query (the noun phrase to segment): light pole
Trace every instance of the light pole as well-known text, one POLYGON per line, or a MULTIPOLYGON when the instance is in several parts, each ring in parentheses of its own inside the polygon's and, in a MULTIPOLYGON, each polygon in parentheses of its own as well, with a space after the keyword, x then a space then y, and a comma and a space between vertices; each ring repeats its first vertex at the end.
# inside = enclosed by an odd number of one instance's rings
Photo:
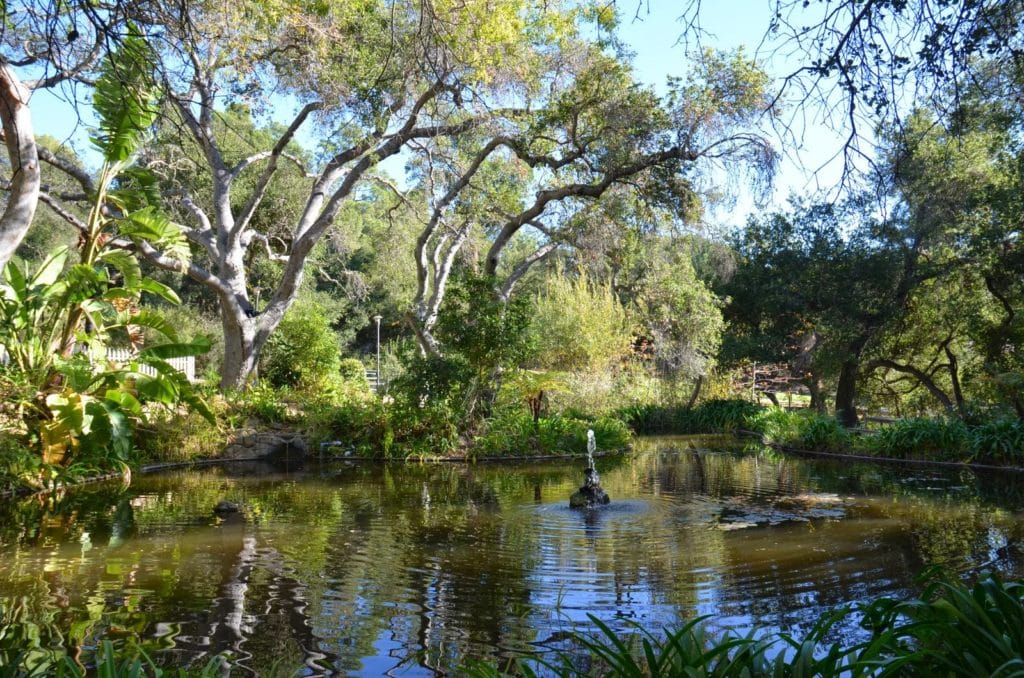
POLYGON ((377 386, 376 390, 379 394, 382 381, 380 358, 380 324, 382 319, 382 315, 376 315, 372 317, 376 324, 376 386, 377 386))

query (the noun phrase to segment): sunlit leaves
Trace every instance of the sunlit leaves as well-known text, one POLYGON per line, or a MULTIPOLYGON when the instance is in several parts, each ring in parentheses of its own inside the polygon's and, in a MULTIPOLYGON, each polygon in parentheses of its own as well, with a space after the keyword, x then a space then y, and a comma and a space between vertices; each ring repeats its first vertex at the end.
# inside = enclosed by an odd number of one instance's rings
POLYGON ((158 109, 155 103, 157 92, 150 78, 151 59, 149 44, 140 37, 128 37, 123 40, 119 50, 109 55, 103 65, 101 75, 95 86, 93 104, 100 122, 99 128, 91 138, 108 163, 123 163, 137 151, 146 132, 155 121, 158 109))
POLYGON ((611 286, 589 278, 584 272, 566 273, 559 271, 548 277, 535 302, 535 311, 531 324, 531 332, 535 335, 536 351, 534 362, 542 367, 563 370, 605 370, 627 353, 632 336, 627 312, 617 298, 611 286))
POLYGON ((170 258, 183 262, 188 262, 190 257, 189 247, 180 227, 172 222, 152 205, 129 214, 118 222, 118 229, 124 235, 134 240, 144 240, 148 242, 170 258))

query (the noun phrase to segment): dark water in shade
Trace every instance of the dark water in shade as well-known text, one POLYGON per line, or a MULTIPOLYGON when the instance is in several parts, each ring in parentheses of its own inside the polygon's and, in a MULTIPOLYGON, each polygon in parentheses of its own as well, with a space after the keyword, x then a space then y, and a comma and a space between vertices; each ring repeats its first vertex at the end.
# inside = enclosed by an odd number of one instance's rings
POLYGON ((689 437, 642 439, 629 459, 599 459, 602 482, 614 502, 605 509, 585 514, 567 509, 568 496, 582 480, 581 463, 498 465, 335 465, 287 471, 256 465, 205 468, 136 478, 129 488, 116 484, 80 488, 57 500, 0 504, 0 665, 27 648, 36 662, 56 648, 70 647, 86 665, 100 640, 139 645, 166 666, 201 664, 218 652, 229 652, 234 675, 357 674, 419 675, 451 670, 469 658, 497 660, 559 644, 566 631, 586 627, 589 613, 620 629, 637 620, 652 630, 703 614, 718 628, 748 629, 754 624, 800 631, 830 607, 882 595, 915 593, 914 575, 935 563, 955 571, 985 565, 1008 576, 1024 574, 1024 475, 928 471, 783 458, 771 453, 730 449, 731 440, 689 437), (221 498, 243 503, 245 513, 219 520, 211 510, 221 498))

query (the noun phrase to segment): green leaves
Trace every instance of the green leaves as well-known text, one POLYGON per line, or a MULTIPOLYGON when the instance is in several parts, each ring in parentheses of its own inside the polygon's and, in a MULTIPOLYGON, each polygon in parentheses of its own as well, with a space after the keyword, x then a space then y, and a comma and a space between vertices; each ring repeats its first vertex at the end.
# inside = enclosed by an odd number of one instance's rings
POLYGON ((169 363, 154 357, 148 357, 139 361, 157 371, 155 377, 137 370, 137 365, 128 373, 135 381, 135 386, 141 399, 170 406, 181 402, 189 406, 212 424, 216 424, 216 416, 206 403, 195 391, 184 375, 169 363))
POLYGON ((200 336, 187 343, 170 343, 151 346, 144 348, 139 354, 139 359, 145 362, 155 359, 162 360, 193 356, 208 352, 212 346, 209 338, 200 336))
POLYGON ((181 342, 174 327, 154 312, 137 308, 144 292, 178 304, 179 297, 169 286, 144 276, 137 254, 126 248, 125 238, 137 246, 157 248, 166 257, 185 263, 191 253, 181 228, 159 212, 155 178, 143 168, 127 166, 156 120, 158 91, 151 77, 152 52, 144 39, 130 34, 103 63, 93 99, 100 126, 91 139, 104 157, 75 263, 68 268, 69 248, 58 248, 32 273, 11 264, 4 273, 7 284, 0 289, 0 342, 36 393, 25 416, 28 429, 40 431, 42 461, 51 464, 67 464, 78 454, 122 462, 131 453, 133 421, 143 419, 146 400, 170 407, 184 402, 212 421, 214 416, 184 376, 166 361, 208 351, 211 343, 205 337, 181 342), (132 349, 142 342, 141 327, 151 328, 170 342, 145 348, 125 368, 102 359, 112 338, 126 332, 132 349), (75 346, 88 346, 88 353, 68 357, 75 346))
POLYGON ((68 288, 67 282, 61 278, 69 252, 67 247, 60 247, 50 254, 34 272, 21 269, 15 261, 9 263, 4 272, 5 285, 0 285, 0 345, 4 346, 14 365, 32 381, 42 378, 52 362, 53 351, 52 346, 59 328, 60 316, 58 309, 63 307, 68 288))
POLYGON ((118 230, 125 236, 135 241, 146 240, 165 255, 180 262, 187 263, 191 257, 187 241, 179 225, 172 222, 153 206, 148 206, 127 215, 118 222, 118 230))
POLYGON ((108 164, 120 164, 126 162, 139 148, 146 132, 155 122, 158 111, 156 103, 158 91, 151 78, 152 52, 144 39, 131 35, 123 40, 121 48, 107 57, 102 66, 101 75, 97 81, 94 94, 94 107, 100 122, 99 128, 92 137, 93 142, 108 164))
POLYGON ((40 435, 43 442, 43 459, 45 463, 59 464, 64 462, 68 451, 107 456, 111 452, 115 460, 123 461, 127 459, 132 449, 132 427, 126 414, 120 407, 119 403, 105 398, 101 399, 66 388, 63 392, 47 395, 46 403, 52 418, 41 426, 40 435))
POLYGON ((134 289, 142 282, 142 274, 139 262, 135 255, 125 250, 111 249, 102 252, 97 258, 97 262, 111 265, 116 270, 122 275, 124 289, 134 289))
POLYGON ((592 280, 584 272, 568 273, 559 270, 548 277, 542 291, 537 297, 530 329, 536 345, 535 363, 541 366, 564 370, 604 370, 615 361, 628 353, 632 334, 626 309, 619 302, 611 285, 592 280))
POLYGON ((176 329, 160 314, 150 310, 142 309, 138 313, 132 314, 126 322, 130 320, 131 324, 141 327, 146 327, 155 330, 172 342, 178 342, 178 337, 176 329))

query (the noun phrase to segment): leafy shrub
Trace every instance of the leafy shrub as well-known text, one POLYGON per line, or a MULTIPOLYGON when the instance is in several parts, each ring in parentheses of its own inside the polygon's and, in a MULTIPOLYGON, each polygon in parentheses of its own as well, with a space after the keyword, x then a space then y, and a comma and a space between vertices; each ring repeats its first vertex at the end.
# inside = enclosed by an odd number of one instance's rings
POLYGON ((965 460, 968 455, 968 428, 962 421, 954 419, 937 419, 915 418, 896 421, 882 427, 874 434, 860 439, 861 447, 870 453, 880 456, 895 458, 924 458, 940 460, 965 460))
POLYGON ((612 287, 590 279, 583 271, 569 276, 560 270, 548 276, 536 300, 530 330, 535 339, 536 352, 532 360, 537 366, 559 370, 602 371, 629 351, 631 333, 626 309, 619 301, 612 287))
POLYGON ((443 356, 429 356, 423 357, 415 356, 410 359, 403 374, 391 384, 391 391, 397 403, 406 404, 411 407, 420 406, 428 402, 441 402, 456 403, 464 399, 475 380, 475 372, 468 362, 458 356, 449 355, 443 356))
POLYGON ((801 425, 800 417, 797 413, 774 407, 767 407, 746 418, 744 424, 745 428, 762 434, 766 442, 783 444, 792 442, 799 437, 801 425))
MULTIPOLYGON (((224 433, 220 426, 193 412, 183 413, 179 411, 163 410, 152 414, 144 425, 139 426, 140 435, 136 437, 137 462, 184 462, 198 459, 215 457, 223 450, 225 442, 224 433)), ((214 408, 223 410, 223 401, 219 408, 215 402, 214 408)))
POLYGON ((388 405, 371 396, 360 399, 352 399, 336 404, 322 403, 317 406, 307 406, 304 423, 312 443, 338 441, 336 447, 348 454, 367 457, 400 458, 413 456, 426 457, 442 456, 454 450, 458 444, 457 413, 444 402, 428 401, 421 404, 398 402, 388 405))
POLYGON ((387 410, 377 399, 372 398, 361 401, 351 401, 337 405, 324 405, 307 409, 306 417, 307 434, 315 450, 321 443, 338 443, 327 451, 332 454, 353 454, 357 456, 370 457, 385 455, 391 451, 386 441, 390 427, 387 410))
POLYGON ((362 386, 369 390, 369 383, 366 378, 366 369, 362 363, 357 359, 353 358, 346 358, 339 361, 338 372, 341 378, 344 382, 362 386))
POLYGON ((33 487, 41 469, 42 462, 38 454, 35 454, 28 449, 15 437, 0 433, 0 493, 25 487, 33 487))
POLYGON ((770 406, 747 418, 746 428, 761 433, 765 438, 766 442, 793 446, 802 449, 819 451, 848 449, 853 443, 852 434, 848 431, 833 417, 808 410, 790 411, 770 406))
POLYGON ((969 435, 969 441, 970 453, 972 460, 987 462, 1004 463, 1012 462, 1019 463, 1024 459, 1024 421, 1018 418, 1000 418, 986 422, 971 429, 969 435))
POLYGON ((330 375, 338 375, 341 365, 339 344, 337 336, 331 327, 331 320, 319 305, 307 300, 298 300, 288 311, 277 329, 271 336, 261 356, 261 374, 274 386, 293 386, 302 383, 316 384, 330 375))
POLYGON ((611 417, 599 417, 592 419, 556 415, 542 418, 535 422, 530 415, 518 412, 507 412, 487 422, 489 427, 474 443, 473 452, 477 457, 500 456, 526 456, 540 454, 583 454, 587 448, 587 430, 594 430, 598 450, 613 450, 625 448, 631 442, 632 434, 628 426, 619 419, 611 417))
POLYGON ((889 609, 889 615, 900 615, 890 623, 896 631, 904 631, 911 636, 920 659, 913 663, 917 675, 989 676, 1019 674, 1024 663, 1024 585, 1020 582, 1004 584, 994 576, 985 576, 972 589, 955 580, 941 578, 929 585, 920 599, 899 603, 889 609))
POLYGON ((231 408, 229 423, 233 426, 243 426, 246 418, 254 417, 264 422, 271 423, 283 422, 287 418, 286 391, 277 389, 264 382, 259 382, 228 395, 231 408))
POLYGON ((459 447, 459 422, 462 416, 458 411, 443 404, 428 405, 418 409, 393 409, 392 425, 390 437, 385 439, 384 452, 385 456, 412 456, 427 457, 448 455, 459 447))
POLYGON ((815 450, 835 450, 850 449, 854 444, 854 437, 852 433, 843 427, 835 417, 808 411, 803 420, 798 446, 804 449, 815 450))
POLYGON ((680 407, 665 407, 651 404, 635 406, 623 409, 619 414, 637 433, 678 433, 682 434, 701 433, 732 432, 748 425, 748 420, 762 410, 758 405, 745 400, 710 400, 694 408, 680 407))

